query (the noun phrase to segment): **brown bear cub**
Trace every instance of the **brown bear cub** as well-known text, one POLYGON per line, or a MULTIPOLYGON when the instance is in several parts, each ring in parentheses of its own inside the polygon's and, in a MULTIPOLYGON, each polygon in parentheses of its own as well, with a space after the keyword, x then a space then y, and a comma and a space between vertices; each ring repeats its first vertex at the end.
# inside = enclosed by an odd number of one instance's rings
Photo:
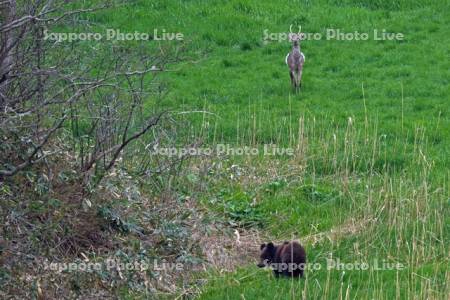
POLYGON ((256 265, 259 267, 265 267, 270 266, 273 270, 276 277, 280 275, 291 277, 303 277, 303 275, 306 263, 306 253, 304 248, 296 241, 289 242, 285 241, 283 244, 276 246, 271 242, 262 244, 261 247, 260 262, 256 265))

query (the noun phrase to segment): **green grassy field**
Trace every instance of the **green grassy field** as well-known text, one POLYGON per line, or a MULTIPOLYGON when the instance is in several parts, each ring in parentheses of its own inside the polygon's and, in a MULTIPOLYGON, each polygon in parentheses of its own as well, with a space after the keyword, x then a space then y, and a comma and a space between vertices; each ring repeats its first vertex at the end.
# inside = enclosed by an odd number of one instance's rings
MULTIPOLYGON (((269 271, 255 268, 253 260, 229 274, 206 273, 208 281, 201 289, 200 299, 444 299, 449 297, 449 208, 450 126, 449 83, 450 7, 444 1, 381 1, 140 1, 136 0, 113 10, 107 10, 88 17, 101 28, 119 28, 123 31, 151 32, 155 28, 184 33, 186 51, 181 62, 170 65, 160 78, 167 86, 169 91, 162 105, 175 113, 187 124, 182 136, 201 138, 209 147, 219 143, 257 147, 271 143, 295 149, 294 156, 232 156, 222 160, 215 174, 203 179, 207 188, 201 191, 183 191, 237 227, 256 228, 266 237, 276 240, 298 238, 305 245, 309 262, 321 264, 321 270, 307 269, 306 280, 275 279, 269 271), (304 32, 322 33, 322 40, 304 40, 301 45, 306 56, 301 93, 292 93, 284 57, 291 47, 288 41, 263 41, 264 30, 275 33, 288 31, 290 24, 301 25, 304 32), (329 270, 325 268, 327 258, 339 259, 344 262, 366 262, 372 267, 375 259, 388 264, 399 263, 405 265, 403 270, 329 270), (369 32, 369 40, 338 41, 325 39, 326 28, 335 28, 345 32, 369 32), (374 41, 373 29, 402 33, 406 37, 401 41, 374 41), (231 178, 230 168, 241 170, 231 178)), ((148 51, 157 51, 159 43, 149 42, 148 51)), ((147 99, 149 108, 156 104, 156 99, 147 99)))

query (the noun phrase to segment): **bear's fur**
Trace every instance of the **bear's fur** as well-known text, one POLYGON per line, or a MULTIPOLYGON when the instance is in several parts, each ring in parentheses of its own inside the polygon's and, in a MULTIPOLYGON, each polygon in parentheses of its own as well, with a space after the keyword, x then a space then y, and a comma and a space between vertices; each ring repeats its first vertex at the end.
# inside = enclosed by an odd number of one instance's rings
POLYGON ((262 244, 261 247, 260 262, 256 265, 259 267, 271 266, 276 277, 280 275, 291 277, 303 277, 304 270, 306 263, 306 254, 305 250, 300 243, 293 241, 289 242, 285 241, 283 244, 276 246, 271 242, 262 244))

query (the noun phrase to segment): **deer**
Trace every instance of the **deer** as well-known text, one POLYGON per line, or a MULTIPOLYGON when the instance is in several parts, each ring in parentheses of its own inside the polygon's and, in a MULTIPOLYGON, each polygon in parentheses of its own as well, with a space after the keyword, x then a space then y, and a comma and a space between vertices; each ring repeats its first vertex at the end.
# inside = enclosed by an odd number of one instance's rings
POLYGON ((295 91, 298 92, 301 86, 301 82, 303 66, 305 62, 305 56, 301 50, 300 45, 300 41, 302 38, 301 30, 301 26, 299 26, 299 30, 297 34, 292 33, 292 24, 290 27, 290 32, 289 37, 293 44, 292 49, 286 56, 285 60, 286 64, 289 68, 289 72, 292 86, 295 91))

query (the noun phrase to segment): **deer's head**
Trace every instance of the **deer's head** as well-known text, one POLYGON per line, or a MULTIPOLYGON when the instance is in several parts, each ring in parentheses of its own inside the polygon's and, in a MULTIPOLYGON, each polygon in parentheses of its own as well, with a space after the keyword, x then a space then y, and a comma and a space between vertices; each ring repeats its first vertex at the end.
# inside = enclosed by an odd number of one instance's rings
POLYGON ((293 46, 298 47, 300 44, 300 40, 302 40, 304 39, 304 35, 305 34, 301 33, 301 26, 298 26, 298 30, 299 29, 297 33, 293 33, 292 30, 292 23, 290 26, 289 40, 293 42, 293 46))

